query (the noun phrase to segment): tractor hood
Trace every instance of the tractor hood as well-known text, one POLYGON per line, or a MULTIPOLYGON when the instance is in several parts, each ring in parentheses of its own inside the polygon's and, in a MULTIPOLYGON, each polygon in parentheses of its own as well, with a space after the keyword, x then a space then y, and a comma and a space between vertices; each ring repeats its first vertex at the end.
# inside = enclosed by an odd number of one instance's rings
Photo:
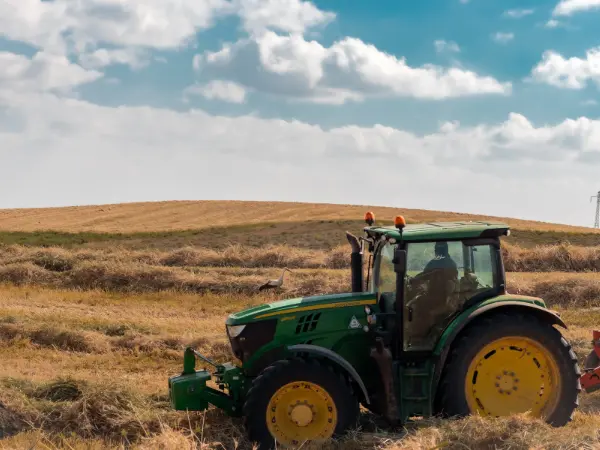
POLYGON ((348 293, 324 295, 296 298, 283 300, 246 309, 230 315, 226 321, 226 325, 241 325, 251 322, 275 318, 291 313, 314 310, 349 307, 363 305, 374 305, 376 301, 375 293, 368 292, 366 293, 348 293))

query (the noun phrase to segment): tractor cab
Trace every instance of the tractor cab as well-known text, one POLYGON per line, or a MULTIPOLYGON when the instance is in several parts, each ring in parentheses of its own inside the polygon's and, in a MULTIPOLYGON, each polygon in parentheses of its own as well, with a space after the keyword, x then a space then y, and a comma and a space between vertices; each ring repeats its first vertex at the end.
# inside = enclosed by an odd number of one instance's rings
POLYGON ((367 213, 366 217, 369 227, 365 228, 366 236, 363 240, 370 254, 367 270, 366 290, 376 294, 379 312, 370 319, 374 322, 379 322, 381 330, 391 336, 393 330, 399 331, 400 350, 404 352, 415 351, 429 352, 433 350, 441 335, 452 319, 466 309, 484 300, 505 294, 505 276, 500 246, 500 236, 509 234, 509 228, 503 223, 483 222, 423 223, 416 225, 406 225, 402 217, 398 217, 394 226, 386 227, 373 227, 373 213, 367 213))

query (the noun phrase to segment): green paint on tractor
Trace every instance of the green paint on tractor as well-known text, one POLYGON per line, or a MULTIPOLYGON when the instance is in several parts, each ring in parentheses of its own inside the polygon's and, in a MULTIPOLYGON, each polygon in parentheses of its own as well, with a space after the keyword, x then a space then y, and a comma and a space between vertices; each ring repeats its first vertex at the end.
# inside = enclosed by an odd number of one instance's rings
POLYGON ((358 238, 347 233, 351 271, 349 292, 282 300, 233 313, 226 319, 225 328, 236 363, 216 364, 189 347, 184 354, 183 371, 168 380, 172 408, 181 411, 204 411, 212 405, 232 416, 243 417, 250 440, 265 448, 324 440, 344 434, 360 421, 359 405, 398 425, 422 416, 471 414, 504 415, 534 405, 551 425, 562 425, 569 421, 577 402, 580 375, 570 346, 553 325, 566 326, 557 314, 550 310, 542 299, 508 294, 506 286, 500 239, 510 233, 507 225, 496 222, 467 222, 407 224, 398 216, 395 227, 374 226, 371 214, 366 215, 365 237, 358 238), (535 398, 532 404, 518 400, 517 393, 535 398), (196 367, 201 360, 206 369, 196 367), (539 396, 539 388, 549 393, 539 396), (519 385, 519 377, 528 381, 519 385))

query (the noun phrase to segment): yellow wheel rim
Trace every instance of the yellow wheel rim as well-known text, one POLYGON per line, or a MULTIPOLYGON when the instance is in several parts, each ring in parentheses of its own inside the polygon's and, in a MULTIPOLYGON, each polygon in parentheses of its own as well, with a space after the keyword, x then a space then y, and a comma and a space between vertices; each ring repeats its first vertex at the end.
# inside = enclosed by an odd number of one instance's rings
POLYGON ((556 407, 560 392, 561 378, 558 366, 551 353, 540 343, 528 338, 520 337, 506 337, 491 342, 481 349, 471 363, 468 369, 465 389, 467 402, 471 411, 483 415, 497 417, 529 412, 537 418, 550 414, 556 407))
POLYGON ((335 429, 337 421, 337 409, 331 396, 320 386, 310 382, 299 381, 283 385, 272 397, 267 408, 266 418, 269 431, 279 444, 288 445, 296 445, 308 441, 322 441, 331 438, 335 429))

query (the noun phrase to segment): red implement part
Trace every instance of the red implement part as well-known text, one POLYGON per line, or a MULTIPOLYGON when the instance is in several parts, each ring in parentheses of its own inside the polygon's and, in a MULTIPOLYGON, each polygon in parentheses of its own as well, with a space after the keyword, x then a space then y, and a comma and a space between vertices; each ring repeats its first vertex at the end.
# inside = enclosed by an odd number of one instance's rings
POLYGON ((589 393, 594 391, 600 389, 600 330, 593 330, 593 349, 587 357, 585 362, 584 373, 580 379, 582 389, 589 393))

